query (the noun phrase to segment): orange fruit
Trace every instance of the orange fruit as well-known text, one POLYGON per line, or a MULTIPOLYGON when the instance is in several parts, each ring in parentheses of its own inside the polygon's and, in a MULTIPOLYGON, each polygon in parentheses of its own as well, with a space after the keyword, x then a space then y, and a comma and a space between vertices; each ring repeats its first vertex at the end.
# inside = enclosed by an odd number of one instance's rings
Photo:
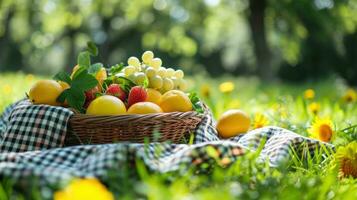
POLYGON ((192 111, 192 104, 187 94, 179 90, 171 90, 162 95, 160 106, 164 112, 173 112, 177 111, 182 112, 192 111))
POLYGON ((146 100, 147 102, 151 102, 156 104, 159 105, 161 101, 162 96, 160 92, 154 89, 150 88, 149 88, 145 91, 147 91, 147 96, 146 100))
POLYGON ((97 98, 90 103, 87 109, 86 114, 97 115, 117 115, 124 114, 126 113, 126 109, 125 105, 119 98, 109 95, 104 95, 97 98))
POLYGON ((159 113, 163 112, 161 108, 156 104, 151 102, 140 102, 133 104, 128 110, 128 114, 144 114, 155 113, 159 113))
POLYGON ((227 138, 235 136, 244 133, 248 131, 250 126, 250 117, 244 112, 240 110, 236 109, 231 109, 233 110, 229 110, 222 114, 220 118, 218 119, 216 128, 219 134, 222 138, 227 138))
POLYGON ((44 104, 56 106, 60 105, 60 103, 56 101, 59 95, 62 93, 63 89, 59 83, 53 80, 41 80, 37 82, 31 87, 31 88, 29 92, 29 98, 32 102, 34 104, 44 104))

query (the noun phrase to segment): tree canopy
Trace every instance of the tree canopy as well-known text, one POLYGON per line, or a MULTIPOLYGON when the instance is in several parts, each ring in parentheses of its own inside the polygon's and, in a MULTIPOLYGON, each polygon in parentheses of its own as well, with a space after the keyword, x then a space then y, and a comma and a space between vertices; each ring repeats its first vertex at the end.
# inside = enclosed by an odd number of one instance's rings
POLYGON ((93 40, 100 48, 100 60, 107 65, 124 61, 131 55, 139 55, 146 49, 154 50, 160 57, 165 58, 163 63, 174 67, 178 65, 190 73, 207 73, 216 75, 225 73, 238 74, 257 74, 261 77, 269 79, 279 76, 288 80, 300 80, 325 76, 336 71, 352 84, 357 84, 357 30, 357 0, 296 0, 183 0, 179 1, 173 0, 80 0, 76 1, 64 0, 1 0, 0 5, 0 70, 21 70, 39 73, 53 73, 63 69, 71 69, 75 63, 77 54, 85 45, 88 40, 93 40))

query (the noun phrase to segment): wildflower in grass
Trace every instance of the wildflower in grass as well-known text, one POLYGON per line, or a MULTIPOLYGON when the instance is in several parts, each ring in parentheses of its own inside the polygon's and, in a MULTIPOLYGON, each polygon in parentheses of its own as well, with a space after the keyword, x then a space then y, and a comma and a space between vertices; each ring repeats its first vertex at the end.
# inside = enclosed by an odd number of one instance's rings
POLYGON ((205 84, 201 86, 200 91, 201 95, 206 98, 209 98, 211 95, 211 87, 207 84, 205 84))
POLYGON ((233 82, 224 82, 219 85, 219 90, 223 93, 230 93, 234 90, 235 86, 233 82))
POLYGON ((10 95, 12 92, 12 88, 9 84, 5 84, 2 88, 4 94, 6 95, 10 95))
POLYGON ((268 119, 264 114, 260 113, 256 113, 254 116, 253 127, 253 129, 256 129, 261 128, 268 125, 269 124, 269 120, 268 119))
POLYGON ((352 89, 348 89, 343 97, 343 100, 348 103, 351 103, 356 101, 357 99, 357 94, 356 90, 352 89))
POLYGON ((304 94, 304 98, 309 100, 310 99, 314 99, 315 95, 315 91, 312 89, 309 89, 305 90, 304 94))
POLYGON ((61 191, 57 191, 54 195, 54 200, 82 200, 86 199, 105 200, 114 200, 114 197, 112 193, 103 185, 96 179, 92 178, 88 178, 90 179, 77 179, 72 181, 65 189, 61 191))
POLYGON ((332 121, 328 118, 320 118, 316 117, 314 121, 310 128, 308 129, 308 133, 309 133, 311 137, 324 142, 328 142, 332 140, 333 134, 334 134, 332 121))
POLYGON ((355 178, 357 178, 357 142, 355 141, 352 142, 347 145, 348 146, 338 148, 336 155, 340 165, 339 174, 340 177, 346 177, 351 176, 355 178))
POLYGON ((321 107, 319 103, 315 102, 313 102, 308 105, 308 110, 315 115, 317 115, 320 110, 321 107))

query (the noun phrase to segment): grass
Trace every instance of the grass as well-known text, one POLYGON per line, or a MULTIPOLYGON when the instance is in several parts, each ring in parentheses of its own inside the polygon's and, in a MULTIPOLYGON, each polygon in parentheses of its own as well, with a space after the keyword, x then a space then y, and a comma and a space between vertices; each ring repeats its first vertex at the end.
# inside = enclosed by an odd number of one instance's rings
MULTIPOLYGON (((338 165, 332 153, 322 148, 316 150, 314 157, 301 157, 295 152, 291 151, 292 159, 277 168, 271 168, 265 163, 257 163, 256 159, 259 152, 252 152, 244 156, 228 167, 212 166, 197 173, 197 169, 184 173, 174 173, 158 174, 147 170, 142 164, 138 164, 137 169, 133 170, 128 166, 122 166, 123 173, 118 174, 113 172, 105 182, 114 195, 122 199, 221 199, 357 199, 357 180, 350 178, 338 179, 338 165)), ((347 103, 341 99, 348 87, 340 80, 336 79, 293 85, 276 83, 272 84, 265 84, 254 78, 239 78, 227 77, 220 79, 208 79, 202 76, 195 76, 195 89, 209 106, 217 117, 227 109, 236 108, 244 110, 254 118, 255 113, 262 113, 267 117, 269 124, 287 128, 304 136, 308 136, 307 129, 313 121, 315 116, 308 108, 309 103, 318 102, 321 106, 317 116, 330 117, 334 124, 335 134, 332 143, 339 147, 357 139, 357 103, 347 103), (235 88, 230 94, 222 94, 217 86, 224 81, 234 81, 235 88), (312 87, 316 93, 314 100, 304 100, 303 91, 312 87)), ((24 97, 29 88, 39 77, 18 73, 16 74, 0 74, 0 113, 9 104, 24 97)), ((26 195, 16 192, 16 188, 8 181, 2 180, 0 186, 0 199, 32 197, 39 200, 38 188, 32 189, 30 193, 26 195)), ((49 186, 51 191, 56 190, 60 186, 49 186)), ((43 196, 50 199, 51 195, 43 196)))

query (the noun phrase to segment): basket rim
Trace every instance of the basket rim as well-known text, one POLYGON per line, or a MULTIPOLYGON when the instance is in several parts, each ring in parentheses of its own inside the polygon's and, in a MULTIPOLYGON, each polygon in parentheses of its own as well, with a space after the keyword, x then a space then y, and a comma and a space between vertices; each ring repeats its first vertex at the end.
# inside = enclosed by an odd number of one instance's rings
POLYGON ((153 119, 174 118, 179 118, 194 117, 203 118, 204 114, 199 113, 195 111, 191 111, 187 112, 177 112, 159 113, 139 114, 132 114, 112 115, 99 115, 79 114, 75 114, 70 117, 70 121, 73 122, 77 120, 83 119, 94 120, 104 120, 108 119, 113 120, 128 120, 149 119, 153 119))
POLYGON ((74 115, 81 116, 101 117, 107 117, 124 116, 139 116, 137 117, 146 116, 162 116, 180 114, 193 114, 202 115, 205 113, 199 113, 195 111, 180 112, 176 111, 174 112, 163 112, 157 113, 139 114, 126 114, 128 113, 123 114, 107 115, 102 115, 88 114, 78 113, 74 113, 74 115))
POLYGON ((200 117, 204 116, 207 112, 209 108, 208 107, 206 104, 202 103, 202 104, 204 108, 204 112, 202 113, 198 113, 197 111, 191 110, 193 111, 179 112, 181 111, 169 112, 152 113, 144 114, 130 114, 124 113, 126 114, 105 115, 101 115, 87 114, 80 113, 75 110, 71 109, 73 113, 72 117, 79 118, 79 117, 88 118, 109 118, 107 117, 116 118, 123 118, 150 117, 157 117, 170 116, 174 116, 181 115, 181 116, 185 115, 189 116, 188 115, 200 117))

